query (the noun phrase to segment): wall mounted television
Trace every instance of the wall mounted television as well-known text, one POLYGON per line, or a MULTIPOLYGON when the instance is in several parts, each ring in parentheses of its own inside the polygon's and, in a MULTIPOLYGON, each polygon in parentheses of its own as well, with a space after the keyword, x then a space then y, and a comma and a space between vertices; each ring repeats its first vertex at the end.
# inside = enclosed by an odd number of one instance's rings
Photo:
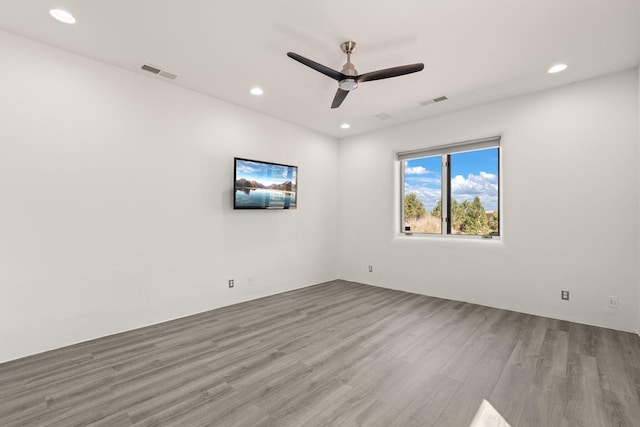
POLYGON ((245 159, 235 157, 234 162, 234 209, 297 209, 297 166, 288 165, 256 160, 245 159))

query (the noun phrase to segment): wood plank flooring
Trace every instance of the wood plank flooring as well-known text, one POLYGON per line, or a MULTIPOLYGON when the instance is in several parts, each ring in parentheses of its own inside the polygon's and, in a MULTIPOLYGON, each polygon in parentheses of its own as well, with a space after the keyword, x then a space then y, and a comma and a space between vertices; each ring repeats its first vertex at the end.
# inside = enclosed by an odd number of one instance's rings
POLYGON ((488 401, 511 426, 640 426, 640 339, 638 335, 342 281, 335 281, 224 308, 0 364, 0 426, 456 426, 469 426, 483 400, 488 401))

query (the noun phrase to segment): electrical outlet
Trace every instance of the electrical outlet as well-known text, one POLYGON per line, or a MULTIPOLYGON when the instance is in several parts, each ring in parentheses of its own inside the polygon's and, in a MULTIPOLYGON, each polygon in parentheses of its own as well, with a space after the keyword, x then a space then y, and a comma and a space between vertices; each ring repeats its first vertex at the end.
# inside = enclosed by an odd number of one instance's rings
POLYGON ((371 265, 370 264, 368 268, 369 272, 373 272, 373 266, 371 265))
POLYGON ((612 308, 618 308, 618 297, 616 296, 609 296, 609 302, 608 306, 612 308))
POLYGON ((232 279, 230 279, 228 283, 229 288, 233 288, 234 286, 234 280, 232 279))
POLYGON ((569 291, 563 290, 561 292, 561 299, 564 300, 569 300, 569 291))
POLYGON ((248 276, 247 279, 247 284, 250 285, 248 286, 253 285, 253 276, 248 276))

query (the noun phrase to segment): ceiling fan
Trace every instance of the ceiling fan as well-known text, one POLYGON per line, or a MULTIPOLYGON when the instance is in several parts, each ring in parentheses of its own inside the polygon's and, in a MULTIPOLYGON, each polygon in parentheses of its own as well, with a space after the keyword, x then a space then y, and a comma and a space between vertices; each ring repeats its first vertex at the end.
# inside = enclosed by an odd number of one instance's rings
POLYGON ((419 63, 394 67, 375 71, 359 75, 350 60, 351 55, 356 49, 357 43, 353 41, 347 41, 340 44, 340 48, 347 56, 347 61, 340 72, 337 71, 292 52, 288 52, 287 56, 339 82, 337 91, 332 102, 331 108, 338 108, 344 100, 350 91, 356 89, 360 83, 400 76, 420 71, 424 69, 424 63, 419 63))

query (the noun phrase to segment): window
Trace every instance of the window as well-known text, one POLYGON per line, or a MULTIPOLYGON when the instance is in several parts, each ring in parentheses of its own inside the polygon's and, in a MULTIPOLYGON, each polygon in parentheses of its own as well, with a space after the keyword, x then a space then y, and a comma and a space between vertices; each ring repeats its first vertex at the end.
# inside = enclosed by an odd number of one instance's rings
POLYGON ((398 158, 401 162, 402 178, 402 232, 408 233, 480 236, 487 237, 500 236, 499 217, 499 182, 500 136, 485 139, 398 153, 398 158))

